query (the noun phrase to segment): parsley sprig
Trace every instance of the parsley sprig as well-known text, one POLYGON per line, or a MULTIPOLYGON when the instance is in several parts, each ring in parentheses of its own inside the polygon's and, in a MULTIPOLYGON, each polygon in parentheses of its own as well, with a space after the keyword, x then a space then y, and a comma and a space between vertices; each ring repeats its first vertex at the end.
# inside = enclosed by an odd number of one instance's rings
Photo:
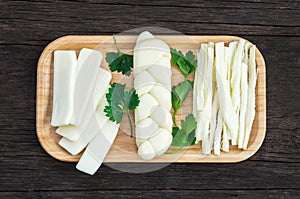
POLYGON ((110 70, 113 72, 118 71, 116 72, 120 72, 124 75, 130 76, 132 71, 133 65, 133 55, 126 54, 120 51, 120 50, 117 43, 115 35, 113 36, 115 47, 116 45, 117 52, 108 52, 106 55, 106 61, 109 65, 110 70))
POLYGON ((109 119, 110 120, 117 123, 118 125, 122 120, 124 112, 127 116, 129 121, 131 133, 130 135, 132 138, 133 134, 133 124, 131 116, 129 111, 135 110, 137 106, 138 106, 140 101, 135 89, 133 88, 132 88, 128 91, 125 90, 125 84, 113 83, 109 89, 107 95, 106 93, 106 97, 108 104, 105 108, 104 111, 109 119))
POLYGON ((194 145, 196 140, 195 135, 195 131, 197 126, 197 122, 195 120, 194 116, 191 114, 190 114, 184 119, 186 120, 181 120, 181 128, 177 127, 173 127, 173 131, 172 132, 173 138, 172 145, 181 147, 194 145))

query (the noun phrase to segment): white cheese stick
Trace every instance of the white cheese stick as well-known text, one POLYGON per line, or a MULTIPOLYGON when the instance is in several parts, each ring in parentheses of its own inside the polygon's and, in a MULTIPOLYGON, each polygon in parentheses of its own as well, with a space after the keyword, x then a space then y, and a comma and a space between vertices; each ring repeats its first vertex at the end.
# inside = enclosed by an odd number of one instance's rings
MULTIPOLYGON (((232 64, 234 60, 234 56, 238 42, 236 41, 234 41, 229 43, 228 51, 227 66, 227 83, 230 94, 231 94, 231 85, 232 69, 232 64)), ((227 136, 230 141, 232 133, 231 131, 225 124, 226 128, 227 136)), ((232 100, 231 98, 231 103, 233 103, 232 100)))
POLYGON ((230 146, 229 141, 229 135, 228 137, 229 133, 228 128, 226 125, 226 124, 223 123, 222 136, 221 147, 222 151, 227 152, 229 152, 229 144, 230 146))
POLYGON ((54 52, 54 73, 53 96, 53 104, 51 124, 53 126, 57 126, 66 125, 70 123, 72 118, 73 110, 73 102, 74 86, 76 75, 76 68, 77 64, 75 51, 62 50, 58 50, 54 52))
POLYGON ((86 149, 76 166, 77 169, 85 173, 92 175, 98 170, 107 154, 113 143, 115 139, 119 129, 119 124, 115 124, 114 122, 108 121, 107 122, 101 129, 98 133, 88 145, 86 149))
POLYGON ((217 118, 217 124, 214 137, 215 137, 214 142, 214 154, 216 155, 220 155, 220 151, 221 139, 221 134, 223 126, 223 119, 221 115, 220 110, 217 115, 218 115, 217 118))
POLYGON ((59 127, 56 131, 56 133, 70 140, 70 141, 74 141, 78 140, 80 136, 80 132, 82 132, 86 127, 92 118, 96 110, 97 106, 100 102, 100 100, 104 97, 109 86, 109 83, 112 77, 110 73, 110 72, 107 71, 101 68, 99 68, 97 76, 97 80, 94 84, 93 86, 94 88, 92 94, 89 99, 84 115, 84 118, 78 126, 72 125, 68 125, 59 127))
POLYGON ((161 155, 168 149, 172 141, 172 117, 170 111, 172 106, 171 101, 171 66, 170 62, 171 56, 169 46, 164 42, 155 38, 150 32, 144 32, 139 35, 134 51, 134 85, 140 98, 140 102, 139 105, 135 111, 136 135, 136 141, 138 149, 138 153, 141 158, 145 160, 149 160, 161 155))
POLYGON ((205 73, 207 66, 207 44, 201 44, 201 45, 198 56, 198 65, 195 72, 196 76, 196 82, 194 82, 194 87, 193 91, 194 99, 193 103, 195 108, 194 112, 194 116, 197 122, 197 127, 195 133, 196 139, 196 143, 204 139, 204 135, 208 134, 205 132, 204 134, 203 129, 207 127, 202 124, 206 122, 202 121, 207 119, 203 117, 202 118, 201 114, 204 110, 205 101, 206 87, 204 83, 205 81, 205 73))
POLYGON ((78 66, 80 69, 77 76, 75 84, 74 97, 74 119, 73 124, 78 125, 80 124, 83 118, 89 98, 91 95, 97 76, 100 66, 102 60, 102 56, 101 52, 94 50, 84 48, 80 51, 78 59, 78 66))
POLYGON ((79 126, 73 129, 75 134, 76 130, 79 135, 79 139, 78 140, 73 142, 68 139, 63 137, 59 142, 59 145, 62 147, 72 155, 76 155, 82 151, 87 145, 100 131, 100 130, 107 121, 108 120, 104 112, 104 108, 107 104, 107 102, 105 96, 104 96, 101 101, 99 106, 91 119, 86 127, 83 127, 79 126))
MULTIPOLYGON (((245 40, 239 40, 236 50, 233 56, 232 68, 231 69, 232 73, 231 80, 231 91, 232 89, 231 97, 234 111, 238 116, 240 109, 240 87, 241 75, 242 55, 244 48, 245 40)), ((237 145, 238 139, 238 132, 236 131, 233 132, 231 128, 229 126, 231 133, 232 131, 231 142, 232 140, 232 145, 237 145)), ((238 130, 238 129, 239 128, 235 129, 238 130)))
MULTIPOLYGON (((218 103, 219 105, 218 99, 218 95, 216 87, 214 86, 213 96, 213 100, 211 113, 210 126, 210 148, 213 149, 214 147, 215 133, 217 125, 217 119, 218 103)), ((213 81, 215 81, 214 79, 213 81)), ((215 72, 214 73, 215 75, 215 72)))
POLYGON ((238 144, 238 148, 242 148, 245 134, 245 121, 247 104, 248 88, 248 52, 250 45, 249 43, 246 43, 244 49, 242 66, 241 71, 241 99, 240 106, 239 123, 239 127, 238 144))
POLYGON ((228 63, 224 62, 224 42, 220 42, 215 44, 216 52, 216 58, 215 62, 216 70, 217 89, 219 102, 219 108, 223 119, 226 124, 232 133, 232 137, 233 139, 237 137, 238 131, 238 117, 233 108, 230 96, 228 85, 226 81, 226 72, 224 65, 228 63))
MULTIPOLYGON (((229 93, 230 96, 230 64, 232 53, 232 49, 229 48, 231 47, 224 47, 224 66, 226 73, 225 84, 228 85, 224 88, 228 89, 225 92, 229 93)), ((227 125, 224 123, 223 122, 221 141, 221 149, 226 152, 230 151, 229 150, 229 137, 231 136, 228 136, 229 133, 227 125)))
POLYGON ((243 143, 243 149, 247 149, 248 142, 249 140, 250 134, 255 116, 255 99, 256 101, 255 94, 255 90, 257 78, 256 64, 255 60, 255 56, 256 46, 253 46, 250 48, 249 63, 248 69, 249 73, 248 96, 247 103, 247 107, 245 123, 246 124, 245 131, 245 135, 243 143))
MULTIPOLYGON (((197 120, 197 124, 196 135, 200 134, 197 140, 197 136, 196 136, 196 140, 200 142, 199 138, 202 138, 202 153, 206 154, 210 154, 211 150, 211 145, 209 131, 209 126, 211 118, 212 102, 212 89, 213 91, 212 83, 213 79, 212 74, 213 76, 214 53, 214 43, 210 42, 209 44, 202 44, 200 51, 206 51, 205 56, 205 60, 204 65, 199 64, 203 73, 203 79, 198 79, 197 82, 203 82, 196 85, 194 84, 197 94, 200 94, 196 96, 196 103, 198 104, 202 103, 201 107, 198 106, 196 111, 198 116, 197 120), (197 93, 197 90, 201 90, 199 89, 203 90, 201 92, 197 93), (199 99, 203 100, 201 103, 199 99)), ((198 77, 202 75, 198 74, 198 77)))

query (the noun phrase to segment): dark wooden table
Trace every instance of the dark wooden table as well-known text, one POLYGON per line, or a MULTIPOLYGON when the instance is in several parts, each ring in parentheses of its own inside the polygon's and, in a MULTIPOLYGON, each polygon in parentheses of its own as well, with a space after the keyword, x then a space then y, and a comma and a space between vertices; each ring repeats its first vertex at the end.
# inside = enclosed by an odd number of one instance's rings
POLYGON ((300 121, 299 107, 300 61, 300 5, 299 1, 277 1, 268 2, 247 0, 243 1, 170 1, 166 2, 152 1, 132 1, 122 2, 110 0, 102 1, 89 1, 79 0, 74 2, 54 1, 6 1, 0 0, 0 56, 1 75, 0 120, 0 198, 25 197, 29 198, 36 197, 103 197, 115 196, 144 197, 177 196, 207 198, 239 197, 246 198, 300 198, 300 159, 299 155, 300 141, 299 137, 300 121), (224 34, 241 36, 255 43, 264 55, 267 67, 267 132, 265 140, 259 151, 247 161, 235 164, 172 164, 158 171, 142 174, 123 173, 104 166, 92 177, 79 172, 75 168, 75 164, 60 162, 50 157, 41 147, 36 136, 35 120, 36 102, 36 82, 37 62, 40 54, 46 45, 53 40, 64 35, 96 35, 117 33, 129 29, 144 26, 159 26, 177 30, 185 34, 206 35, 219 35, 224 34))

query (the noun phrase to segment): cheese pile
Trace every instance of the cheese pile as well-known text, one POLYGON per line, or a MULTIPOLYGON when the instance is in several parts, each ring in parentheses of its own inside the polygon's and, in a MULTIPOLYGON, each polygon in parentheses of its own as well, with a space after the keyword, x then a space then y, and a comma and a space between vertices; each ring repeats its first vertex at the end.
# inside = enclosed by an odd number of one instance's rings
POLYGON ((193 113, 197 121, 196 138, 197 142, 202 141, 202 153, 209 154, 214 150, 214 154, 219 155, 221 150, 229 152, 229 141, 233 145, 238 145, 238 148, 247 149, 249 139, 251 130, 255 115, 255 91, 257 76, 256 70, 255 55, 256 46, 252 46, 244 40, 236 41, 230 42, 228 47, 224 46, 224 42, 203 44, 202 43, 198 55, 198 66, 195 75, 193 95, 193 113))
POLYGON ((54 52, 54 77, 53 108, 52 118, 51 122, 52 126, 59 126, 55 132, 64 137, 58 142, 62 147, 72 155, 76 155, 86 148, 76 167, 77 169, 89 174, 94 174, 101 165, 117 134, 119 127, 120 126, 108 120, 103 111, 107 103, 105 96, 109 86, 109 83, 112 77, 111 73, 99 67, 102 61, 102 55, 99 51, 83 48, 80 52, 77 60, 75 51, 63 51, 59 50, 54 52))

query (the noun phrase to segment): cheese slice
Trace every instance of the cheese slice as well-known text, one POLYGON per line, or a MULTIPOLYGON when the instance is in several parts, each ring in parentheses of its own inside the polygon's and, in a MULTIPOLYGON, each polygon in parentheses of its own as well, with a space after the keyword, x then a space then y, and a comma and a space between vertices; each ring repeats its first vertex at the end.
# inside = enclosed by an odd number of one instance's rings
POLYGON ((106 117, 104 112, 104 108, 107 104, 106 98, 104 97, 103 97, 98 108, 96 112, 94 112, 93 116, 86 127, 84 128, 83 129, 80 125, 78 128, 74 128, 75 130, 73 131, 78 131, 77 133, 79 134, 79 138, 78 140, 73 142, 68 139, 63 137, 59 142, 59 145, 62 147, 72 155, 76 155, 82 151, 87 145, 100 131, 100 130, 107 121, 107 117, 106 117))
POLYGON ((100 101, 104 96, 109 86, 109 83, 112 77, 110 73, 107 71, 101 68, 100 67, 97 76, 97 80, 95 83, 93 93, 91 97, 89 99, 87 107, 84 114, 84 119, 78 126, 72 125, 68 125, 59 127, 56 131, 56 133, 70 140, 70 141, 74 141, 78 140, 80 136, 80 132, 84 130, 92 118, 100 101))
POLYGON ((74 124, 78 126, 81 122, 83 118, 88 102, 89 98, 91 95, 97 76, 100 66, 102 60, 102 56, 101 52, 94 50, 84 48, 80 51, 78 59, 78 66, 80 69, 77 76, 75 84, 74 97, 74 124))
POLYGON ((119 124, 116 124, 110 121, 107 121, 107 122, 94 138, 89 144, 86 149, 76 166, 77 169, 85 173, 92 175, 98 170, 107 154, 113 143, 115 139, 119 129, 119 124))
POLYGON ((66 125, 70 123, 72 118, 73 110, 73 101, 74 85, 76 74, 76 68, 77 64, 76 57, 76 51, 58 50, 54 52, 54 74, 53 97, 53 104, 51 124, 53 126, 57 126, 66 125))

